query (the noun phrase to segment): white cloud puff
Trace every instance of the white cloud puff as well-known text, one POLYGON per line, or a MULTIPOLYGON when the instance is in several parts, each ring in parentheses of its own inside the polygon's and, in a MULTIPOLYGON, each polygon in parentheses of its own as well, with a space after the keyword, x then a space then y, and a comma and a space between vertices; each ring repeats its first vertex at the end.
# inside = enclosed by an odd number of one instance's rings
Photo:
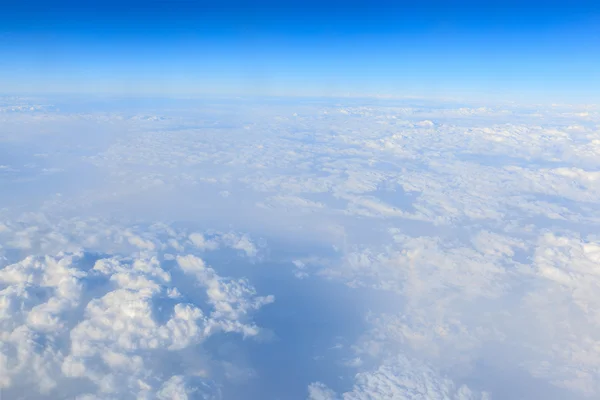
POLYGON ((233 249, 242 251, 249 257, 257 256, 258 250, 255 245, 249 237, 245 235, 242 235, 232 232, 226 233, 213 233, 211 238, 207 238, 203 233, 193 233, 189 235, 189 240, 196 248, 207 251, 215 250, 222 246, 229 247, 233 249))
POLYGON ((200 390, 195 386, 200 385, 208 398, 218 398, 218 387, 200 377, 188 385, 183 377, 194 376, 204 363, 200 352, 197 360, 189 361, 184 352, 196 351, 196 346, 218 332, 235 332, 249 338, 258 334, 261 329, 251 322, 252 312, 274 300, 272 296, 259 297, 248 281, 222 278, 200 258, 190 255, 178 257, 176 266, 182 273, 168 269, 153 255, 128 258, 110 256, 99 258, 91 266, 84 253, 68 254, 62 253, 56 256, 30 257, 0 269, 0 317, 2 345, 2 390, 8 395, 27 392, 29 396, 68 397, 87 394, 122 398, 128 393, 141 398, 184 398, 200 390), (206 300, 202 301, 197 291, 204 291, 206 300), (193 278, 191 286, 188 281, 187 275, 193 278))
POLYGON ((474 391, 465 385, 456 385, 453 381, 438 374, 433 368, 403 356, 398 356, 373 371, 361 372, 356 375, 353 388, 339 396, 320 382, 314 383, 309 386, 309 400, 334 400, 338 399, 349 400, 419 400, 423 399, 438 400, 490 400, 491 398, 488 393, 474 391))

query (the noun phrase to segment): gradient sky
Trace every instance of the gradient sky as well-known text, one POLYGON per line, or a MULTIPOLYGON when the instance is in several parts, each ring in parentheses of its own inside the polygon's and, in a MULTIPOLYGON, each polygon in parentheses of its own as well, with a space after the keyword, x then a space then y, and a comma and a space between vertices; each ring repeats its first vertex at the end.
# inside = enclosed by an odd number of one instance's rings
POLYGON ((347 1, 218 1, 168 0, 41 1, 26 0, 2 5, 0 16, 0 92, 15 94, 50 93, 85 93, 155 95, 197 95, 210 94, 243 95, 377 95, 500 99, 517 101, 600 102, 600 2, 594 1, 347 1))

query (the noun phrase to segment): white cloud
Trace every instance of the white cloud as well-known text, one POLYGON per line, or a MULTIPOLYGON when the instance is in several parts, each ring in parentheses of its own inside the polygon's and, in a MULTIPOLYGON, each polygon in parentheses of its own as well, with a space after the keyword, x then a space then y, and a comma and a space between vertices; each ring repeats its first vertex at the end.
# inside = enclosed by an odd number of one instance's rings
POLYGON ((240 235, 233 233, 228 233, 223 235, 222 234, 222 239, 225 244, 231 248, 245 252, 247 256, 252 257, 257 255, 258 251, 256 247, 249 237, 245 235, 240 235))
POLYGON ((327 387, 327 386, 320 382, 316 382, 310 384, 308 388, 308 400, 336 400, 340 397, 332 390, 327 387))
POLYGON ((155 249, 155 247, 153 243, 149 241, 145 240, 140 237, 136 235, 133 235, 128 238, 129 243, 143 250, 149 250, 151 251, 155 249))
MULTIPOLYGON (((260 328, 251 322, 252 312, 273 301, 273 296, 260 297, 247 281, 222 278, 199 258, 191 255, 178 257, 177 262, 183 271, 194 276, 199 287, 206 291, 207 303, 201 303, 195 294, 198 289, 187 284, 187 279, 166 269, 156 257, 151 255, 134 255, 130 257, 105 256, 95 261, 92 268, 86 265, 86 253, 67 254, 61 253, 56 256, 30 257, 0 269, 0 316, 3 378, 0 382, 5 393, 24 393, 56 396, 66 387, 70 387, 73 395, 94 394, 121 397, 130 392, 145 398, 155 393, 161 398, 186 398, 200 389, 184 384, 184 375, 194 375, 193 369, 211 361, 202 359, 202 353, 192 365, 184 359, 181 352, 190 352, 207 338, 219 332, 235 332, 247 337, 258 335, 260 328)), ((204 381, 205 398, 218 398, 219 388, 204 381)))
POLYGON ((218 248, 219 246, 218 242, 213 240, 206 240, 203 234, 199 233, 193 233, 189 235, 189 237, 190 241, 194 244, 193 245, 203 250, 214 250, 218 248))
POLYGON ((252 257, 257 256, 258 250, 250 238, 246 235, 241 235, 234 232, 220 233, 222 232, 213 232, 210 239, 207 239, 206 235, 196 232, 189 235, 190 242, 198 249, 206 251, 212 251, 222 247, 227 247, 244 252, 247 256, 252 257))
POLYGON ((598 397, 600 368, 597 263, 600 193, 600 115, 597 107, 462 104, 384 100, 366 106, 362 100, 255 104, 247 101, 148 107, 155 109, 75 113, 61 112, 36 99, 1 99, 0 158, 0 218, 0 369, 0 384, 8 397, 25 390, 57 398, 119 398, 125 392, 144 398, 239 398, 240 393, 266 398, 298 398, 307 394, 276 392, 292 374, 311 371, 311 398, 419 398, 425 389, 429 398, 482 398, 487 385, 495 398, 530 398, 532 392, 551 398, 598 397), (243 338, 262 338, 268 329, 277 340, 259 349, 243 338), (264 308, 275 291, 286 302, 264 308), (297 370, 271 365, 284 359, 297 370), (345 343, 334 352, 326 350, 337 343, 345 343))
POLYGON ((598 294, 600 287, 600 241, 596 238, 583 239, 573 235, 566 236, 547 233, 540 237, 535 252, 531 273, 539 279, 535 288, 526 295, 524 305, 531 311, 526 314, 537 321, 533 326, 535 330, 524 335, 524 339, 535 354, 525 363, 534 375, 549 379, 559 386, 565 387, 592 396, 599 392, 600 372, 600 335, 600 298, 598 294), (550 345, 561 342, 561 346, 550 345))
MULTIPOLYGON (((435 370, 428 366, 400 355, 373 371, 363 372, 356 374, 354 386, 351 391, 343 393, 341 398, 345 400, 366 400, 403 399, 459 400, 473 400, 477 399, 486 400, 492 399, 488 393, 474 391, 465 385, 457 385, 453 381, 438 374, 435 370)), ((334 400, 338 398, 335 393, 321 383, 314 383, 309 386, 309 400, 334 400)))

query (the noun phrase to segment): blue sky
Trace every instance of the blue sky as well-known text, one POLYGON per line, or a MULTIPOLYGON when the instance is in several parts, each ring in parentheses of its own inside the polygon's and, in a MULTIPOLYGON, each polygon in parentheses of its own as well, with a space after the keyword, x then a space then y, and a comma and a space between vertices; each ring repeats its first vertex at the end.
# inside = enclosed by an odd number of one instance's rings
POLYGON ((505 1, 501 2, 449 1, 406 2, 402 1, 235 1, 213 2, 185 0, 171 1, 110 1, 28 1, 4 5, 0 21, 0 85, 5 93, 82 93, 160 95, 201 95, 205 94, 248 95, 377 95, 583 102, 600 102, 600 6, 590 1, 505 1))

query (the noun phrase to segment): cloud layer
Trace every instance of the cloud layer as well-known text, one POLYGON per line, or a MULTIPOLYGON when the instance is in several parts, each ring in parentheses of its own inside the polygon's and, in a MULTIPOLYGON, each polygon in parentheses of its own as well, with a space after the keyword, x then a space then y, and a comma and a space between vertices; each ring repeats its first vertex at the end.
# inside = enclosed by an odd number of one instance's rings
MULTIPOLYGON (((251 319, 255 311, 274 301, 273 296, 259 296, 247 280, 222 277, 201 258, 190 253, 168 257, 152 251, 161 242, 158 238, 149 241, 130 233, 128 243, 133 252, 128 255, 101 254, 82 250, 48 256, 29 256, 15 263, 7 263, 0 271, 0 319, 2 335, 2 389, 6 396, 85 398, 176 398, 220 398, 220 389, 208 372, 211 361, 208 356, 203 356, 202 344, 212 335, 236 333, 245 338, 257 337, 261 330, 251 319)), ((225 234, 216 241, 217 245, 256 251, 248 238, 239 239, 235 234, 225 234)))
POLYGON ((600 109, 596 106, 470 105, 441 102, 386 100, 194 101, 116 109, 107 104, 50 106, 51 101, 7 98, 0 105, 0 288, 0 387, 7 398, 151 398, 428 399, 596 398, 600 393, 600 257, 600 109))

